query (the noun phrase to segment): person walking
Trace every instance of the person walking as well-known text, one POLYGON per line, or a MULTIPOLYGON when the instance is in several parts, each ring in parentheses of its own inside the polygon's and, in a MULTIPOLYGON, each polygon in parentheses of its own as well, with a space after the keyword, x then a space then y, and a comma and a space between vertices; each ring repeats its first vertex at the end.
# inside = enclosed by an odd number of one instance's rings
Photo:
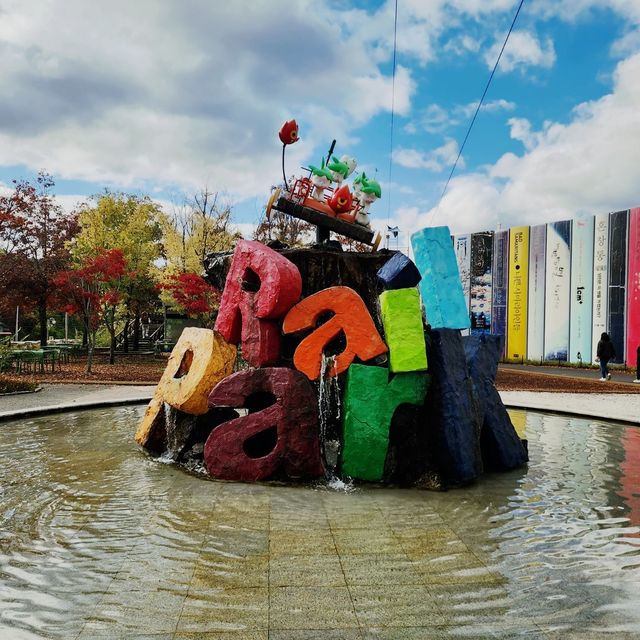
POLYGON ((636 379, 632 382, 636 383, 640 383, 640 345, 638 345, 636 355, 636 379))
POLYGON ((608 369, 608 362, 615 357, 615 349, 613 344, 610 339, 609 335, 605 332, 603 332, 597 346, 597 356, 596 360, 600 363, 601 376, 600 380, 602 381, 611 380, 611 375, 608 369))

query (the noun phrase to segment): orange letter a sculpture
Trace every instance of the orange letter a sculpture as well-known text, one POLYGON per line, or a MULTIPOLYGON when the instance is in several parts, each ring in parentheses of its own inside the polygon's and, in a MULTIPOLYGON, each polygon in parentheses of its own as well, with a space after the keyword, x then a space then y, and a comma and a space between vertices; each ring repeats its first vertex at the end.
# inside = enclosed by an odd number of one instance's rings
POLYGON ((351 287, 335 286, 320 291, 311 295, 292 307, 284 319, 283 333, 293 333, 314 327, 320 315, 327 312, 334 312, 333 316, 301 341, 294 354, 294 366, 311 380, 320 378, 323 349, 343 331, 346 338, 346 348, 337 357, 330 375, 336 375, 346 370, 357 356, 363 362, 389 351, 380 336, 371 317, 361 297, 351 287))

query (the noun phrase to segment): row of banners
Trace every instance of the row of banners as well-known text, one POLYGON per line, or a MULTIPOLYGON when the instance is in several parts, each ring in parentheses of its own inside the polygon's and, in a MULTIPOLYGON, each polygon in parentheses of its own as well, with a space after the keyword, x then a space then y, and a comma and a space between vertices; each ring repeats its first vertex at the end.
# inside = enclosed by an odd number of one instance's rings
POLYGON ((453 236, 454 247, 471 322, 471 333, 493 333, 505 336, 505 359, 509 361, 565 361, 589 363, 595 361, 597 344, 603 331, 609 333, 616 352, 615 362, 635 366, 637 349, 640 344, 640 208, 591 217, 511 229, 453 236))

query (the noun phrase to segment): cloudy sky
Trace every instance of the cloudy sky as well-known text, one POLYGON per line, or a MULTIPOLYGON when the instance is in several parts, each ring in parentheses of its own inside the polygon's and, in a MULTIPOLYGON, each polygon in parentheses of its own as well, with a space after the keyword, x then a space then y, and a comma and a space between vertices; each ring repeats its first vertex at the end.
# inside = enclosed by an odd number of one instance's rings
POLYGON ((337 153, 355 156, 368 175, 376 174, 383 187, 383 199, 372 206, 372 216, 377 226, 400 225, 402 246, 408 233, 427 225, 448 224, 454 233, 555 220, 640 205, 640 0, 526 0, 493 82, 445 198, 439 196, 519 2, 515 0, 399 0, 394 129, 391 139, 392 71, 394 2, 367 0, 142 0, 99 3, 82 0, 0 0, 0 184, 46 169, 57 178, 57 191, 67 204, 108 187, 175 202, 206 185, 234 202, 237 220, 244 230, 257 221, 270 189, 280 178, 280 144, 276 134, 283 120, 297 118, 302 140, 288 150, 287 171, 319 160, 334 137, 337 153))

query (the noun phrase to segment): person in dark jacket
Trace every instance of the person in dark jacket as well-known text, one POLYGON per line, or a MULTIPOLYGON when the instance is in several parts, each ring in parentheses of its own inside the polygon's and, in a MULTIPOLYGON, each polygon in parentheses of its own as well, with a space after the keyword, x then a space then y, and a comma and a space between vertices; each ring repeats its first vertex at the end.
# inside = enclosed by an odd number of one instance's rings
POLYGON ((609 335, 605 332, 603 332, 597 346, 597 359, 600 363, 601 375, 600 381, 611 380, 611 375, 608 370, 608 362, 615 357, 615 351, 614 346, 610 339, 609 335))
POLYGON ((637 348, 636 359, 636 379, 632 382, 636 383, 640 383, 640 346, 639 344, 637 348))

